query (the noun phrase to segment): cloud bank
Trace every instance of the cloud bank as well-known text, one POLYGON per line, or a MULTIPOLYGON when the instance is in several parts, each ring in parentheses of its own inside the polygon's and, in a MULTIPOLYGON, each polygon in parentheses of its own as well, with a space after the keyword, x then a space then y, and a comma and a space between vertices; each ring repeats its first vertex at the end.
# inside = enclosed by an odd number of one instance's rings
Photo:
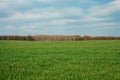
POLYGON ((109 0, 105 2, 104 0, 97 1, 89 0, 75 0, 77 1, 69 0, 65 1, 47 0, 1 0, 0 3, 0 35, 7 35, 5 34, 12 35, 25 35, 44 34, 52 34, 74 35, 90 35, 94 36, 99 35, 110 35, 119 36, 120 34, 119 29, 120 31, 120 0, 109 0))

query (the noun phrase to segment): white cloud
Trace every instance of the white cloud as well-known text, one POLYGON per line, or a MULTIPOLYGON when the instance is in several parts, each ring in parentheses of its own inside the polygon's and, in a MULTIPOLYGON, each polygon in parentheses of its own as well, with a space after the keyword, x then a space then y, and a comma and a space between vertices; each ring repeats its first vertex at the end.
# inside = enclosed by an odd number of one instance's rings
POLYGON ((17 27, 11 26, 5 26, 4 29, 12 30, 16 28, 17 27))
POLYGON ((120 24, 120 23, 114 22, 101 22, 99 23, 94 23, 87 25, 90 26, 96 26, 97 28, 97 26, 101 28, 110 27, 118 27, 120 24))
POLYGON ((41 20, 46 19, 46 20, 50 18, 60 18, 68 16, 81 16, 83 14, 81 9, 77 8, 72 8, 74 7, 70 8, 66 8, 58 10, 54 8, 38 8, 32 9, 28 11, 24 12, 15 12, 10 16, 6 18, 0 19, 0 21, 7 22, 12 21, 16 21, 19 20, 17 21, 21 20, 25 21, 26 20, 31 20, 40 19, 41 20))
POLYGON ((77 20, 71 19, 58 19, 56 20, 52 20, 44 22, 37 22, 26 24, 20 25, 20 30, 24 31, 28 31, 33 30, 38 28, 47 27, 45 26, 50 27, 56 26, 54 27, 59 27, 59 26, 63 28, 65 24, 67 24, 77 22, 77 20))
MULTIPOLYGON (((87 23, 87 22, 95 24, 98 23, 103 23, 103 25, 106 21, 106 23, 110 21, 112 21, 113 18, 111 17, 113 16, 109 15, 115 12, 119 13, 117 12, 120 11, 120 0, 115 0, 113 1, 112 1, 108 3, 103 5, 95 6, 91 7, 88 12, 89 14, 83 16, 83 17, 80 21, 80 22, 84 22, 87 23)), ((106 26, 99 24, 100 25, 104 27, 106 26)))
MULTIPOLYGON (((38 25, 34 24, 30 24, 32 25, 24 25, 20 26, 20 30, 23 31, 30 31, 38 28, 38 25)), ((40 24, 39 25, 40 27, 40 24)))
POLYGON ((0 10, 4 10, 7 9, 7 10, 13 7, 16 7, 21 5, 28 4, 30 2, 27 0, 0 0, 0 10))
POLYGON ((58 13, 54 11, 55 12, 50 11, 50 9, 37 9, 33 11, 19 12, 14 12, 11 16, 1 19, 0 20, 1 21, 7 22, 12 21, 17 21, 21 20, 25 21, 26 20, 32 20, 39 19, 43 20, 41 19, 52 18, 60 16, 59 15, 59 13, 58 13))
POLYGON ((61 25, 68 24, 76 22, 78 22, 78 20, 74 19, 59 19, 55 20, 51 20, 49 23, 53 25, 61 25))
POLYGON ((82 16, 83 14, 83 12, 81 8, 71 7, 69 8, 65 8, 61 10, 62 15, 67 15, 78 16, 82 16))
MULTIPOLYGON (((52 6, 48 8, 41 8, 37 6, 33 7, 30 9, 22 12, 18 10, 15 10, 12 8, 13 6, 16 7, 24 5, 29 3, 29 1, 27 0, 1 0, 0 3, 0 11, 1 9, 6 10, 4 9, 9 10, 10 9, 14 11, 8 12, 8 14, 11 16, 5 17, 0 18, 0 22, 2 22, 6 25, 3 27, 5 31, 10 30, 15 30, 13 29, 23 32, 34 32, 38 31, 44 32, 53 32, 60 29, 62 30, 72 28, 78 29, 77 28, 82 30, 83 29, 93 29, 97 31, 107 29, 112 29, 115 27, 120 25, 120 24, 115 22, 116 21, 110 22, 109 21, 109 20, 112 21, 112 19, 110 15, 108 14, 111 14, 120 10, 120 0, 115 0, 106 4, 97 6, 93 6, 89 11, 84 10, 79 7, 75 6, 76 7, 66 7, 56 8, 56 6, 52 6), (12 14, 10 15, 9 13, 10 13, 12 14), (53 28, 55 30, 52 30, 53 28), (15 24, 18 23, 17 25, 15 24), (49 30, 50 28, 51 30, 49 30), (102 16, 104 17, 101 17, 102 16), (24 24, 21 24, 22 23, 24 24), (42 30, 43 28, 43 31, 42 30)), ((53 2, 56 0, 37 0, 35 1, 44 2, 53 2)), ((90 0, 88 0, 79 0, 82 2, 86 2, 90 0)))
POLYGON ((38 0, 36 1, 43 2, 54 2, 56 0, 38 0))
POLYGON ((89 15, 88 16, 84 16, 84 18, 79 21, 82 22, 87 22, 85 23, 90 22, 95 22, 93 23, 98 22, 102 22, 107 21, 112 19, 113 18, 109 18, 97 17, 89 15))
POLYGON ((120 0, 115 0, 111 2, 110 2, 107 4, 99 6, 95 6, 91 8, 89 12, 90 12, 90 15, 97 16, 106 16, 117 11, 120 11, 120 0))
POLYGON ((39 33, 41 31, 37 32, 37 30, 40 30, 38 29, 44 27, 44 25, 43 27, 44 23, 36 22, 32 22, 34 23, 23 24, 19 25, 18 29, 21 33, 22 34, 29 34, 27 35, 39 33))
POLYGON ((90 0, 79 0, 81 2, 83 2, 81 3, 92 1, 90 0))
POLYGON ((89 28, 93 29, 94 28, 107 28, 105 27, 112 28, 119 27, 120 23, 118 22, 94 22, 90 23, 82 24, 80 26, 78 25, 75 27, 74 25, 74 28, 86 28, 86 29, 89 28))
POLYGON ((15 14, 11 16, 8 18, 3 19, 3 21, 10 21, 23 20, 29 20, 40 19, 44 19, 54 17, 58 15, 56 14, 50 14, 46 13, 46 14, 32 13, 15 13, 15 14))

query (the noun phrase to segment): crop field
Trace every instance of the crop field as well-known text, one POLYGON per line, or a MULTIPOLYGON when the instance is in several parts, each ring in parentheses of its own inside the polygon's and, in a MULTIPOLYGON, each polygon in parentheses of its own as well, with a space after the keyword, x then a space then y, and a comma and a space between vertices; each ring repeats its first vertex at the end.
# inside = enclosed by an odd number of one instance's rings
POLYGON ((120 80, 120 41, 118 40, 101 40, 81 41, 62 41, 56 42, 58 41, 50 42, 28 41, 7 41, 1 40, 0 43, 0 80, 120 80))

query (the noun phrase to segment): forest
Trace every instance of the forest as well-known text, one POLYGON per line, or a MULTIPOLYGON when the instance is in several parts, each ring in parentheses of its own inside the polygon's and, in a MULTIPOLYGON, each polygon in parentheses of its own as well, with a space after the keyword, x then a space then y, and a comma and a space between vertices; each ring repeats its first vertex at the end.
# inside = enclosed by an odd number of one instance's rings
POLYGON ((114 36, 96 36, 92 37, 94 36, 90 36, 84 35, 86 36, 74 35, 70 36, 72 35, 68 36, 64 35, 35 35, 31 36, 31 35, 26 36, 12 35, 8 36, 10 35, 1 35, 0 38, 0 40, 16 40, 31 41, 73 41, 88 40, 120 40, 120 39, 119 35, 118 37, 114 36))

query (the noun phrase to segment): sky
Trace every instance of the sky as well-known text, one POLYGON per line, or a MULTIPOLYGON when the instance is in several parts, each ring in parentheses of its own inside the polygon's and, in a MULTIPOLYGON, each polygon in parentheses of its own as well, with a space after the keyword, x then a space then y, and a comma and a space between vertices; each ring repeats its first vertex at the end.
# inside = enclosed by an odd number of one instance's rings
POLYGON ((45 35, 81 35, 100 36, 120 36, 120 0, 0 0, 0 35, 45 35))

